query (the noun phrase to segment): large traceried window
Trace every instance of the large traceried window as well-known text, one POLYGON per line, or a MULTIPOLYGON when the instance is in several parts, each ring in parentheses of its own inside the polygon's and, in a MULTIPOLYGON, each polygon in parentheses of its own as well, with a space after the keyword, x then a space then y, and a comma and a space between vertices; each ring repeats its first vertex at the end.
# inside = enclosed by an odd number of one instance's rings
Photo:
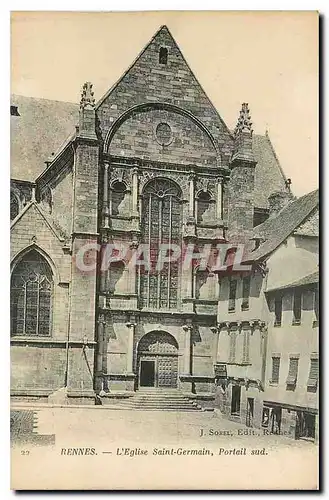
POLYGON ((181 190, 173 181, 166 179, 154 179, 148 183, 143 193, 142 204, 142 240, 144 244, 149 245, 150 251, 151 269, 147 271, 144 267, 138 268, 139 276, 139 283, 140 305, 143 308, 162 309, 174 309, 178 307, 179 264, 177 260, 164 264, 161 270, 156 270, 156 266, 159 254, 160 245, 165 244, 181 245, 182 219, 181 190))
POLYGON ((11 280, 11 335, 41 336, 49 336, 51 328, 51 317, 53 286, 53 279, 50 267, 44 258, 35 250, 30 250, 16 266, 13 272, 11 280))
POLYGON ((11 222, 14 218, 15 219, 19 212, 19 203, 18 198, 15 193, 11 192, 10 195, 10 218, 11 222))

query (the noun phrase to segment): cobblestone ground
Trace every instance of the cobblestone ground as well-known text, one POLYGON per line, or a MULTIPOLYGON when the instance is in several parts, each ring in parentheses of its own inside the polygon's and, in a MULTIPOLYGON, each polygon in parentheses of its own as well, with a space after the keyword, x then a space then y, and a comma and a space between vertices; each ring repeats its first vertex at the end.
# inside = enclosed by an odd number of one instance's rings
MULTIPOLYGON (((56 444, 70 441, 72 444, 76 439, 80 442, 101 442, 107 445, 119 443, 129 443, 137 446, 145 444, 174 445, 179 444, 205 446, 213 445, 217 446, 253 446, 270 448, 275 447, 316 448, 315 444, 301 440, 294 440, 285 436, 267 435, 267 431, 262 429, 251 429, 237 423, 225 419, 219 414, 211 412, 197 412, 151 411, 108 409, 103 407, 67 408, 45 408, 34 410, 35 418, 34 431, 39 435, 55 435, 56 444)), ((13 424, 13 437, 19 437, 19 430, 13 424)), ((26 410, 26 416, 32 413, 26 410)))
MULTIPOLYGON (((212 489, 317 489, 318 447, 311 442, 297 441, 284 436, 266 435, 260 429, 250 429, 225 419, 221 416, 211 412, 180 412, 109 409, 102 407, 78 408, 45 408, 33 409, 33 433, 43 436, 54 436, 54 443, 42 446, 33 446, 38 443, 34 439, 17 440, 13 443, 12 456, 12 486, 18 489, 212 489), (71 452, 89 449, 88 455, 71 452)), ((31 421, 30 413, 26 420, 31 421)))

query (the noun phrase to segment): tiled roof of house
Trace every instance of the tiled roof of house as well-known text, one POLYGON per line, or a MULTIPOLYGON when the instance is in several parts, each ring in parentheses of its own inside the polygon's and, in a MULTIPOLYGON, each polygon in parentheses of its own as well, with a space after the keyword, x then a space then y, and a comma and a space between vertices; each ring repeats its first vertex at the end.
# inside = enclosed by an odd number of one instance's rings
POLYGON ((319 282, 319 271, 317 271, 304 277, 296 281, 274 288, 267 290, 267 292, 271 292, 271 291, 297 287, 311 285, 311 284, 315 284, 319 282))
POLYGON ((254 229, 254 237, 262 238, 263 242, 259 248, 249 253, 245 260, 258 260, 270 254, 316 211, 319 203, 318 196, 318 189, 311 192, 293 201, 284 207, 276 216, 272 216, 263 223, 254 229))
MULTIPOLYGON (((45 161, 62 146, 75 131, 79 116, 79 104, 13 95, 10 103, 18 107, 19 116, 11 116, 11 174, 12 178, 34 181, 45 169, 45 161)), ((267 198, 274 191, 285 190, 285 178, 268 136, 263 136, 253 134, 253 145, 254 155, 257 162, 255 173, 255 186, 254 203, 256 207, 267 208, 267 198)))

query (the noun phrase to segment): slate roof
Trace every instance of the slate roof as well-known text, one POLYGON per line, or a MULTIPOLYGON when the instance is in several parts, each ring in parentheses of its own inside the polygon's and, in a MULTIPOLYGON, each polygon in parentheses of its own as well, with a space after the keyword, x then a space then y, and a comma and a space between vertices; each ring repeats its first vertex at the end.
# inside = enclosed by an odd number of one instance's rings
MULTIPOLYGON (((79 104, 13 95, 10 103, 17 106, 20 116, 11 116, 11 177, 18 179, 33 181, 45 170, 45 161, 74 135, 79 116, 79 104)), ((254 135, 253 140, 254 155, 257 162, 255 173, 255 188, 254 203, 256 207, 267 208, 267 198, 273 191, 284 190, 285 186, 285 178, 268 136, 254 135)))
POLYGON ((57 151, 68 136, 75 132, 75 126, 78 122, 79 105, 72 103, 57 101, 13 95, 11 98, 11 105, 17 106, 20 116, 11 116, 11 178, 34 181, 38 176, 46 167, 45 162, 51 155, 57 151))
POLYGON ((274 288, 267 290, 267 292, 271 292, 271 291, 297 287, 310 285, 313 284, 319 283, 319 271, 317 271, 304 277, 296 281, 274 288))
POLYGON ((285 206, 277 215, 269 218, 265 222, 254 229, 254 237, 259 237, 265 240, 258 249, 249 253, 245 260, 258 260, 270 254, 300 226, 308 217, 312 215, 317 208, 319 203, 318 196, 318 190, 315 190, 299 198, 285 206))

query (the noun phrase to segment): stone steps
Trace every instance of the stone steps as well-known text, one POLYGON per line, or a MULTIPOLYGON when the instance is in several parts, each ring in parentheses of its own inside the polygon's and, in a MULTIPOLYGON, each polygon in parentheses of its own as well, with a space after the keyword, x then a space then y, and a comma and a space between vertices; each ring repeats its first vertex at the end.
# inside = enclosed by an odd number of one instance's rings
MULTIPOLYGON (((141 391, 129 398, 112 403, 116 408, 136 410, 148 410, 153 411, 157 410, 161 411, 200 411, 202 408, 187 397, 177 391, 162 391, 141 391)), ((106 405, 111 405, 111 402, 102 403, 106 405)))

